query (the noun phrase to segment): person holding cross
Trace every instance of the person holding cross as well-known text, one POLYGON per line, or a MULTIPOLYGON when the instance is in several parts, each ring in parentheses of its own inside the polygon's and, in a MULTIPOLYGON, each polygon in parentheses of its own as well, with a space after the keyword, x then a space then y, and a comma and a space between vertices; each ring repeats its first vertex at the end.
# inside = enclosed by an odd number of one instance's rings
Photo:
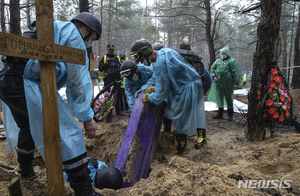
MULTIPOLYGON (((88 161, 87 154, 81 127, 75 120, 68 107, 74 111, 78 120, 83 123, 87 139, 94 139, 97 128, 96 124, 93 120, 94 113, 90 106, 92 98, 93 88, 88 70, 89 62, 87 54, 85 65, 80 65, 60 62, 56 63, 56 72, 57 90, 65 85, 68 102, 67 106, 62 98, 57 93, 58 101, 60 134, 62 158, 64 170, 68 175, 68 179, 74 191, 76 196, 102 196, 92 188, 89 176, 90 172, 86 165, 88 161)), ((0 73, 0 98, 8 105, 17 124, 20 129, 18 140, 18 160, 20 167, 19 172, 23 178, 31 178, 35 176, 33 168, 33 157, 35 149, 35 144, 44 159, 43 130, 43 126, 42 103, 40 78, 38 65, 38 61, 31 59, 14 58, 10 57, 7 61, 4 68, 0 73)), ((86 12, 82 12, 72 19, 71 22, 54 21, 55 43, 61 45, 84 50, 91 42, 100 38, 102 31, 102 27, 100 22, 93 14, 86 12)), ((36 29, 34 24, 22 35, 26 37, 36 38, 36 29)))

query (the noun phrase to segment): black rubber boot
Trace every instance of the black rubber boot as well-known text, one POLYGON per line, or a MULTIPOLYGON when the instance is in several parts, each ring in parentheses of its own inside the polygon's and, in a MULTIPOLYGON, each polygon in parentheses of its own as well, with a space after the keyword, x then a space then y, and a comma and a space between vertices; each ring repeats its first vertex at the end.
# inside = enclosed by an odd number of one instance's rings
POLYGON ((19 168, 18 173, 20 173, 23 178, 35 178, 36 176, 36 175, 33 169, 33 162, 31 161, 30 163, 26 164, 19 164, 20 170, 19 168))
POLYGON ((218 108, 218 114, 217 115, 212 117, 214 119, 223 119, 223 116, 224 108, 218 108))
POLYGON ((232 121, 233 119, 233 108, 228 108, 228 113, 229 121, 232 121))
POLYGON ((75 196, 103 196, 99 193, 95 192, 95 191, 91 184, 90 179, 86 179, 86 180, 76 183, 71 182, 70 185, 74 191, 75 192, 75 196))
POLYGON ((167 118, 164 118, 163 121, 163 130, 162 128, 161 132, 166 132, 170 134, 171 134, 171 126, 172 120, 167 118))
POLYGON ((193 146, 197 149, 200 149, 202 147, 206 144, 206 129, 197 129, 198 136, 197 143, 193 146))
POLYGON ((183 154, 185 150, 187 143, 187 134, 182 134, 176 133, 175 144, 176 155, 177 154, 183 154))

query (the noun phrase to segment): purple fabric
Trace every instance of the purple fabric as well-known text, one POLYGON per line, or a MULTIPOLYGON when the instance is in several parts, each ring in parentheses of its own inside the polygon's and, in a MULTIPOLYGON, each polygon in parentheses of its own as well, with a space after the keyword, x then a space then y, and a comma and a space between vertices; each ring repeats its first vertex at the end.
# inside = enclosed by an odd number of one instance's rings
POLYGON ((144 94, 145 89, 144 91, 141 91, 135 101, 130 117, 124 136, 115 161, 114 166, 115 167, 119 169, 122 174, 126 163, 128 158, 128 154, 134 137, 137 127, 143 108, 142 97, 144 94))
POLYGON ((152 156, 153 149, 155 141, 159 134, 162 121, 166 105, 164 101, 161 105, 147 104, 143 104, 141 100, 144 93, 144 91, 142 91, 136 100, 132 110, 131 116, 129 120, 128 125, 115 162, 114 167, 118 168, 121 172, 125 180, 122 187, 128 187, 133 185, 142 178, 147 178, 151 160, 152 156), (132 158, 132 164, 127 166, 126 165, 127 161, 130 160, 129 153, 135 134, 137 134, 137 144, 138 148, 133 151, 130 155, 132 158))

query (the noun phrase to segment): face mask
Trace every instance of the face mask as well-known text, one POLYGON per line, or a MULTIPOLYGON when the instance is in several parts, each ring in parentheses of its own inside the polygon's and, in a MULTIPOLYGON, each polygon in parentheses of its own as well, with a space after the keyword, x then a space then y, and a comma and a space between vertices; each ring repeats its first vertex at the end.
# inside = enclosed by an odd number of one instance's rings
POLYGON ((221 55, 222 60, 223 59, 226 59, 227 57, 227 55, 221 55))
POLYGON ((139 78, 140 77, 136 74, 135 73, 132 77, 132 78, 133 81, 137 81, 139 78))
POLYGON ((88 48, 92 47, 92 45, 91 40, 87 40, 89 41, 85 41, 85 47, 88 48))

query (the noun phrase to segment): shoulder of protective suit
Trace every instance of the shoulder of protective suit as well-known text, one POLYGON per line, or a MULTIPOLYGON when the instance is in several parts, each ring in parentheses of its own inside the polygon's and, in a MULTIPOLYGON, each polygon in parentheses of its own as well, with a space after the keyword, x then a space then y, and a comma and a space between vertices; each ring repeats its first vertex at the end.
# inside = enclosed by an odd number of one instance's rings
POLYGON ((237 61, 233 58, 231 56, 228 60, 229 63, 232 63, 237 61))

